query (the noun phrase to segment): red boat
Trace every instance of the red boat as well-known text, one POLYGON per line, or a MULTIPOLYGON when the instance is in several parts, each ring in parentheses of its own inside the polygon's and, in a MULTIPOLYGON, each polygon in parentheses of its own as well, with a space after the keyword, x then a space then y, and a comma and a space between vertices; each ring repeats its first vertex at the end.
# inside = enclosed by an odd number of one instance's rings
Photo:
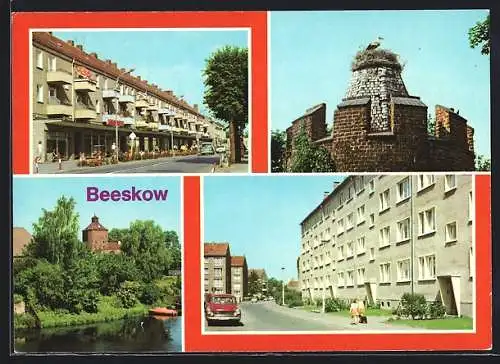
POLYGON ((166 316, 177 316, 178 314, 177 310, 163 307, 156 307, 158 308, 153 308, 149 310, 149 314, 151 315, 166 316))

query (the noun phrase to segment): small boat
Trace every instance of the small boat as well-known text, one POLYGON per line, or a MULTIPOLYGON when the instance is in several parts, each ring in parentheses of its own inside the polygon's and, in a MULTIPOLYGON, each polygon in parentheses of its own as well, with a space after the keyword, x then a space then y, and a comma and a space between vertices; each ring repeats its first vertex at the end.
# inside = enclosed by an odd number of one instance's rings
POLYGON ((156 307, 158 308, 153 308, 149 310, 149 314, 151 315, 166 316, 177 316, 178 314, 177 310, 164 307, 156 307))

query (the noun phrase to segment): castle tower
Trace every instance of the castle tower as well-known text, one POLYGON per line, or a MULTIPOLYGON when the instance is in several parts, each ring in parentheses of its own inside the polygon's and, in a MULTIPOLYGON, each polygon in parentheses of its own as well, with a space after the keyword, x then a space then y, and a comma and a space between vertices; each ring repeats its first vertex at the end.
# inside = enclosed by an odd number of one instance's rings
POLYGON ((99 222, 99 218, 95 215, 91 218, 91 222, 82 232, 82 239, 85 244, 92 250, 103 250, 108 242, 108 230, 99 222))

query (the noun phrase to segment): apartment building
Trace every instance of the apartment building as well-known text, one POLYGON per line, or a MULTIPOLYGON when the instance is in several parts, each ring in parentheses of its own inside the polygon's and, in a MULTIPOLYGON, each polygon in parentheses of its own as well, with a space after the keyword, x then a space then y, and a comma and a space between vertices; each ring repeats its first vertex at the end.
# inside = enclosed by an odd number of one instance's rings
POLYGON ((473 316, 473 291, 475 266, 473 237, 474 211, 474 201, 472 175, 419 174, 415 175, 368 175, 348 176, 342 182, 334 184, 332 192, 326 193, 321 203, 301 222, 302 243, 299 264, 299 281, 303 299, 318 300, 330 297, 349 299, 357 298, 380 304, 382 308, 391 309, 396 307, 402 295, 406 292, 423 294, 428 301, 442 300, 448 314, 473 316))
POLYGON ((53 36, 51 32, 32 32, 32 64, 31 68, 32 98, 32 148, 34 156, 40 156, 43 162, 55 152, 65 158, 77 158, 81 153, 90 154, 97 150, 106 153, 112 153, 114 143, 123 153, 130 150, 139 151, 160 151, 178 148, 182 145, 192 146, 204 142, 212 142, 216 134, 218 144, 225 144, 225 134, 221 125, 205 117, 199 110, 198 105, 190 105, 181 97, 177 97, 172 90, 166 90, 155 84, 131 75, 132 70, 121 68, 109 59, 103 60, 95 53, 84 51, 83 46, 75 43, 71 40, 64 41, 53 36), (130 138, 132 131, 136 137, 130 138))
POLYGON ((204 244, 204 293, 231 293, 232 288, 231 281, 231 259, 229 243, 225 243, 208 242, 204 244))
POLYGON ((244 301, 242 299, 248 295, 248 269, 246 259, 244 256, 231 256, 231 282, 232 286, 231 293, 237 298, 238 302, 244 301))

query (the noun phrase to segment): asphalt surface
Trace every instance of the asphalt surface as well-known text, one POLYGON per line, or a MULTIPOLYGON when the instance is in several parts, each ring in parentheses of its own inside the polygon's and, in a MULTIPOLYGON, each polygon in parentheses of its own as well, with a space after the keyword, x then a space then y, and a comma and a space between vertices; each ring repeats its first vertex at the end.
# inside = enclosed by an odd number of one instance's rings
POLYGON ((99 167, 94 167, 73 169, 69 169, 62 172, 63 173, 79 174, 96 173, 210 173, 214 164, 219 162, 219 155, 203 156, 193 155, 191 156, 175 157, 171 158, 153 159, 141 161, 127 162, 111 165, 107 165, 99 167))
POLYGON ((344 329, 343 325, 338 325, 332 324, 331 320, 325 320, 316 314, 307 312, 297 309, 291 309, 286 307, 282 307, 273 302, 260 302, 255 303, 243 302, 239 305, 242 312, 242 319, 240 325, 223 322, 208 326, 205 320, 205 331, 296 331, 335 330, 344 329))

